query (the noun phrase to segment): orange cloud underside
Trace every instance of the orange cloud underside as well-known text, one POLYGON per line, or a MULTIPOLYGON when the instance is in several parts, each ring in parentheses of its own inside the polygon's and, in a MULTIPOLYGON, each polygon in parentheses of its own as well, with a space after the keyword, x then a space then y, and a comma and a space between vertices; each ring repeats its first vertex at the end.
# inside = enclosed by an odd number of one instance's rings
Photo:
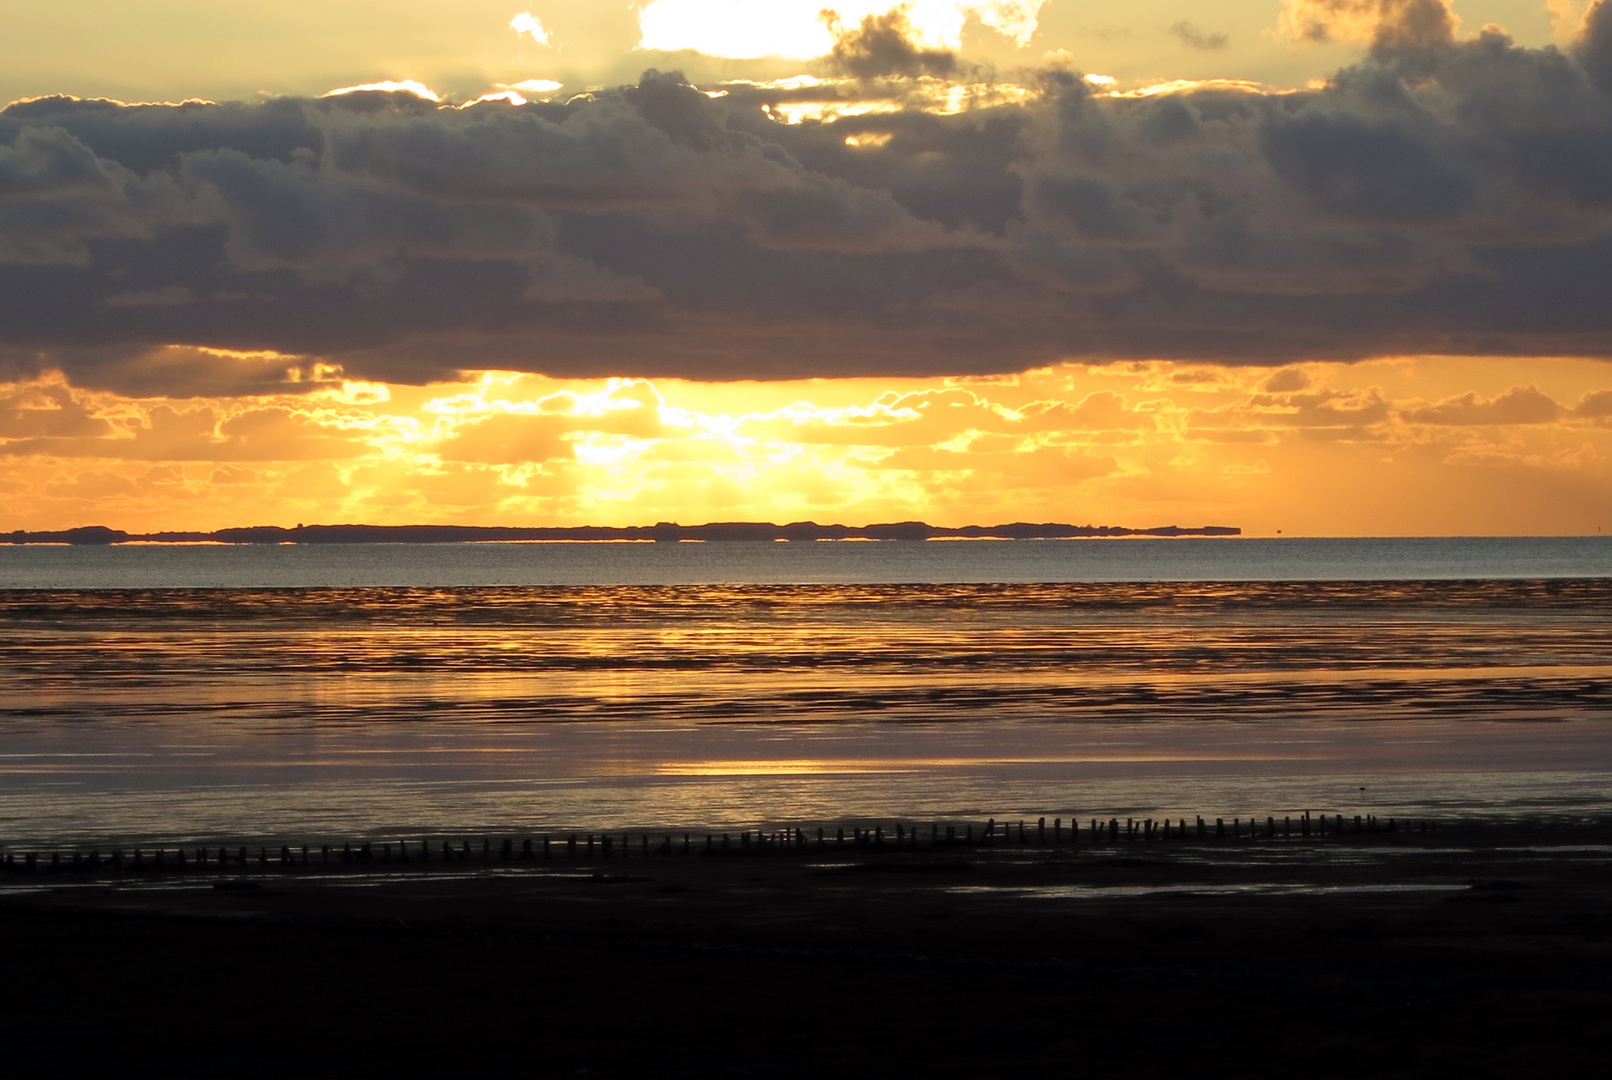
POLYGON ((1420 357, 1263 369, 1148 362, 1058 366, 1008 378, 727 383, 627 380, 578 382, 491 371, 448 386, 384 386, 329 378, 311 393, 173 400, 134 399, 67 386, 57 378, 0 387, 0 528, 45 529, 97 522, 137 531, 325 521, 624 525, 666 520, 872 521, 918 518, 949 525, 1018 519, 1124 524, 1237 524, 1254 534, 1583 534, 1612 524, 1612 369, 1597 361, 1420 357))

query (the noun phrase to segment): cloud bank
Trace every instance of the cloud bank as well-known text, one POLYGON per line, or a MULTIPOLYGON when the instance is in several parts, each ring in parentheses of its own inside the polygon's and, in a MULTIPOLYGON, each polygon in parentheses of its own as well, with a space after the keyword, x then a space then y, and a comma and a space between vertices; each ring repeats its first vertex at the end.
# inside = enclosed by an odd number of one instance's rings
POLYGON ((674 73, 647 72, 637 85, 551 102, 440 105, 411 92, 360 91, 324 98, 147 106, 44 97, 0 110, 0 380, 25 380, 58 369, 75 385, 133 395, 240 394, 328 386, 333 375, 415 384, 489 367, 567 377, 626 375, 710 379, 1003 373, 1063 360, 1148 357, 1260 364, 1412 353, 1612 356, 1612 25, 1612 6, 1597 4, 1569 48, 1524 49, 1493 28, 1467 39, 1438 0, 1307 0, 1290 5, 1291 24, 1317 40, 1370 34, 1370 55, 1320 88, 1283 94, 1218 83, 1111 96, 1070 70, 1049 69, 1002 87, 953 69, 879 20, 841 29, 843 79, 693 88, 674 73))

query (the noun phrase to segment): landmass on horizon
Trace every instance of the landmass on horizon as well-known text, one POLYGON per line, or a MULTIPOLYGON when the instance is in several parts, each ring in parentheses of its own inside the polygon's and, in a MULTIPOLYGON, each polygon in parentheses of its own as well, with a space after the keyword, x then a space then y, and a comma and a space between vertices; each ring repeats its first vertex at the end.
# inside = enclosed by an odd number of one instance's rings
POLYGON ((356 524, 240 527, 209 531, 169 531, 135 534, 98 525, 51 531, 15 530, 2 538, 12 544, 61 544, 97 546, 134 542, 165 543, 284 544, 437 543, 532 541, 814 541, 818 540, 1045 539, 1124 537, 1241 536, 1240 527, 1207 525, 1198 527, 1167 526, 1141 529, 1118 526, 1020 522, 991 526, 940 527, 917 521, 871 524, 859 527, 803 521, 781 526, 764 522, 719 522, 685 526, 669 521, 650 526, 583 526, 531 527, 432 525, 385 526, 356 524))

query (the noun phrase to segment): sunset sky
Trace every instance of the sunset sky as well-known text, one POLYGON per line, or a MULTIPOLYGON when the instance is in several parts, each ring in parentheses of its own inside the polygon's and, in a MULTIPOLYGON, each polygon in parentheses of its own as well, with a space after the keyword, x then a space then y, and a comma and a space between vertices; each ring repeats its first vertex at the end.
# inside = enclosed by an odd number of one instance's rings
POLYGON ((1594 534, 1612 521, 1612 8, 1567 0, 915 0, 911 3, 747 0, 282 3, 253 9, 202 0, 98 1, 9 11, 1 47, 0 241, 0 531, 103 524, 132 531, 347 522, 548 525, 758 520, 1233 524, 1254 535, 1594 534))

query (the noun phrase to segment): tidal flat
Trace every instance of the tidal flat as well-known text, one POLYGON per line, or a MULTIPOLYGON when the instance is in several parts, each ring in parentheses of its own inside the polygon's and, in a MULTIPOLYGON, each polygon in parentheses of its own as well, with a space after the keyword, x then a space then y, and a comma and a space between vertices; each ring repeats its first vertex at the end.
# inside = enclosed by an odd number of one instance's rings
POLYGON ((1612 1000, 1612 820, 1570 823, 1468 822, 1336 832, 1217 835, 1212 822, 1183 836, 1103 828, 1103 841, 1010 830, 991 844, 880 828, 878 833, 753 835, 728 842, 630 835, 612 845, 533 845, 450 841, 451 858, 335 849, 330 856, 249 852, 245 862, 153 861, 20 867, 0 878, 0 917, 9 941, 0 1025, 7 1043, 59 1047, 43 1070, 68 1075, 92 1058, 177 1077, 381 1074, 695 1077, 1192 1075, 1416 1076, 1591 1073, 1612 1047, 1604 1017, 1612 1000))

